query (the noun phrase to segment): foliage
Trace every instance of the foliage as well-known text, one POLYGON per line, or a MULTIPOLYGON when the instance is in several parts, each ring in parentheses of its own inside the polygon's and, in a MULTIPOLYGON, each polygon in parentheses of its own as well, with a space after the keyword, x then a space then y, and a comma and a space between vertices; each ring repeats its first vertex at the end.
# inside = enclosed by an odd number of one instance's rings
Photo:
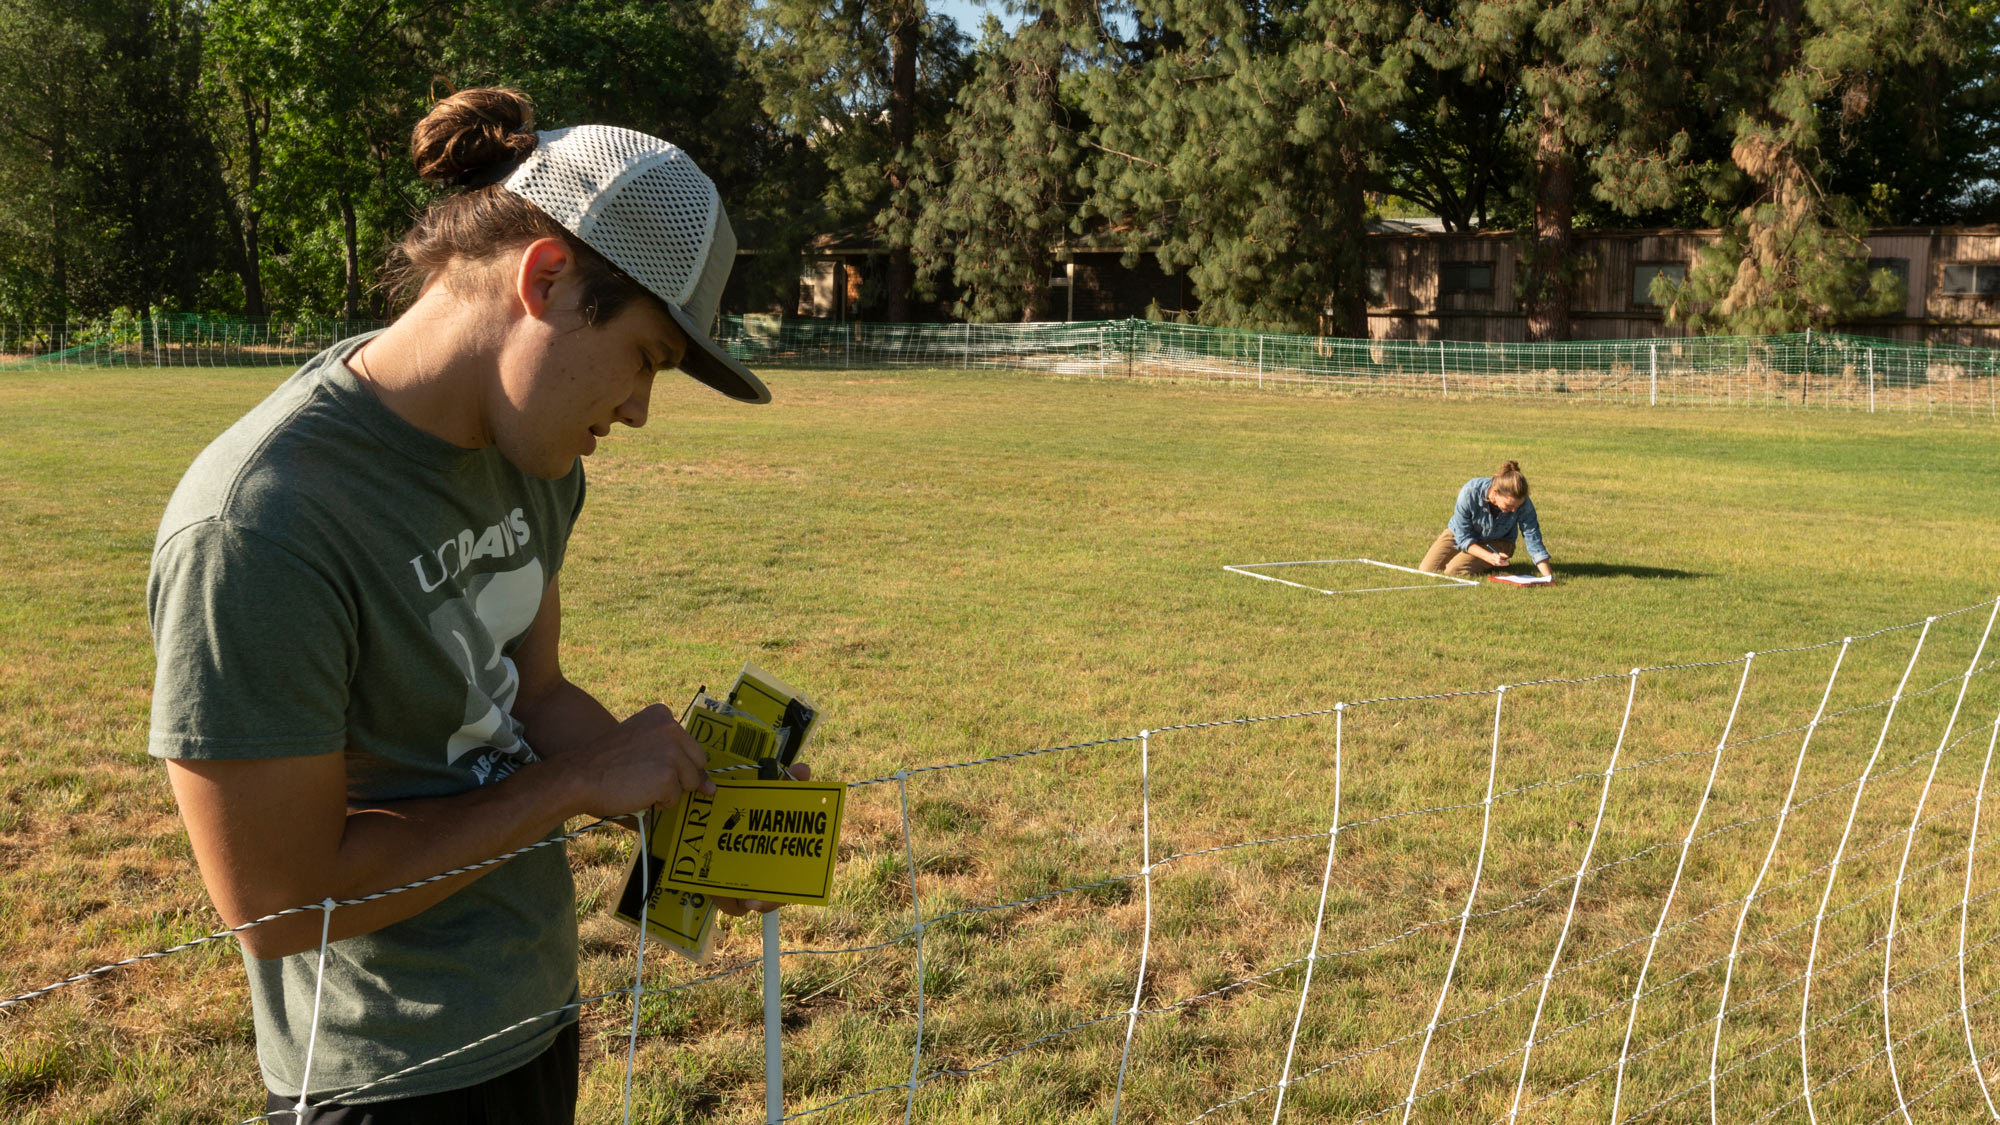
POLYGON ((1712 14, 1720 48, 1712 64, 1737 90, 1731 157, 1758 194, 1734 216, 1724 238, 1702 251, 1684 284, 1659 286, 1668 318, 1700 331, 1739 333, 1787 332, 1891 311, 1899 304, 1900 288, 1887 271, 1866 275, 1865 220, 1855 202, 1827 191, 1822 182, 1827 166, 1822 147, 1830 126, 1867 115, 1884 67, 1919 67, 1954 56, 1946 22, 1926 0, 1814 0, 1768 7, 1720 3, 1712 14))
POLYGON ((0 0, 0 320, 57 319, 153 305, 253 315, 386 315, 372 280, 387 247, 432 195, 407 168, 408 130, 438 94, 471 84, 511 83, 536 97, 543 126, 595 120, 652 131, 686 147, 719 184, 748 257, 731 289, 731 307, 787 310, 799 252, 822 240, 883 252, 888 269, 867 268, 863 315, 912 318, 915 300, 935 299, 973 320, 1054 315, 1049 282, 1065 245, 1116 245, 1185 276, 1197 301, 1166 314, 1265 328, 1358 331, 1363 314, 1363 230, 1371 199, 1412 201, 1453 228, 1523 229, 1525 298, 1554 317, 1575 274, 1568 232, 1593 225, 1723 226, 1726 235, 1676 296, 1674 315, 1704 329, 1797 328, 1882 307, 1859 266, 1858 226, 1976 222, 2000 219, 2000 5, 1974 0, 1008 0, 1012 32, 990 27, 976 46, 923 0, 717 0, 672 4, 531 0, 0 0))
POLYGON ((910 253, 920 206, 916 179, 919 140, 942 134, 951 96, 965 81, 964 38, 951 19, 930 14, 925 0, 858 0, 834 5, 817 0, 714 0, 712 19, 737 38, 740 62, 759 80, 764 109, 774 124, 812 148, 828 169, 819 203, 820 233, 831 234, 862 226, 890 251, 891 261, 879 313, 891 321, 912 319, 908 302, 915 279, 910 253))
POLYGON ((1064 78, 1101 51, 1092 5, 1048 4, 1039 9, 1011 35, 989 16, 970 77, 961 89, 943 135, 925 147, 924 200, 911 236, 924 280, 947 276, 960 295, 951 312, 971 321, 1048 320, 1053 312, 1049 282, 1057 244, 1070 235, 1081 195, 1076 183, 1088 126, 1080 107, 1061 89, 1064 78))
POLYGON ((0 319, 42 320, 160 299, 191 300, 214 256, 201 227, 182 220, 204 212, 206 157, 187 115, 201 51, 194 5, 110 0, 58 5, 27 0, 0 0, 0 319))
POLYGON ((1186 271, 1201 301, 1201 319, 1210 324, 1314 332, 1325 314, 1338 335, 1364 331, 1366 179, 1370 155, 1386 138, 1386 113, 1400 87, 1402 59, 1388 47, 1409 12, 1398 0, 1233 5, 1194 0, 1166 0, 1139 8, 1141 35, 1132 59, 1086 74, 1084 104, 1099 125, 1085 184, 1091 191, 1090 212, 1119 232, 1131 260, 1150 249, 1167 272, 1186 271))

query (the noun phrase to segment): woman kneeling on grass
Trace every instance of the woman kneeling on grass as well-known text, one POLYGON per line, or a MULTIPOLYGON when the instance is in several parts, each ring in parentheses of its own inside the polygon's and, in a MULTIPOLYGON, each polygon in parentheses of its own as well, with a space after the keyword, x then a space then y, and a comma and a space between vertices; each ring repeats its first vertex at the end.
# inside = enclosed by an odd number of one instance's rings
MULTIPOLYGON (((412 155, 425 178, 460 189, 432 206, 397 248, 415 302, 386 330, 342 341, 309 362, 198 456, 168 505, 154 553, 149 598, 158 659, 149 752, 164 759, 201 873, 220 914, 233 927, 307 903, 361 898, 551 839, 574 817, 614 817, 712 791, 704 753, 659 702, 622 717, 564 674, 560 577, 585 494, 583 461, 615 427, 644 425, 656 372, 677 368, 738 401, 768 402, 766 387, 706 334, 737 251, 715 188, 681 149, 641 133, 590 125, 536 134, 528 102, 510 90, 465 90, 439 104, 415 129, 412 155)), ((295 913, 241 930, 268 1111, 287 1125, 563 1125, 574 1118, 579 1062, 576 895, 565 850, 557 844, 361 904, 295 913)), ((770 904, 717 900, 731 914, 770 904)))
POLYGON ((1529 484, 1515 461, 1508 460, 1492 476, 1473 478, 1461 488, 1447 528, 1440 534, 1420 564, 1421 571, 1458 576, 1480 575, 1508 566, 1515 549, 1517 528, 1541 576, 1552 577, 1551 559, 1542 541, 1536 510, 1529 496, 1529 484))

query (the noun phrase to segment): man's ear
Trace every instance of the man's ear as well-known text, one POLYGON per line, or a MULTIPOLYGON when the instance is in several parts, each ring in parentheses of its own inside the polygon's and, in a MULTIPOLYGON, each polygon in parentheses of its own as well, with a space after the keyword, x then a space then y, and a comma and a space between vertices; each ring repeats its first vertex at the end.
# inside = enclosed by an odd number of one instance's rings
POLYGON ((536 319, 545 319, 553 312, 562 310, 561 293, 572 282, 575 275, 575 255, 569 246, 560 239, 544 237, 530 244, 520 252, 514 278, 514 294, 524 313, 536 319))

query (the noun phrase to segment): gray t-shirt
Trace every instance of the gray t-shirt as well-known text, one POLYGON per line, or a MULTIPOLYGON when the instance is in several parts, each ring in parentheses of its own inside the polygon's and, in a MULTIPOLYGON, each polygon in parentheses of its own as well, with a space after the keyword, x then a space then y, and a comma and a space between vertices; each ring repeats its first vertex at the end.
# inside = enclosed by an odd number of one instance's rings
MULTIPOLYGON (((168 505, 155 545, 148 596, 157 660, 149 752, 165 759, 231 760, 344 753, 350 801, 452 796, 500 780, 536 757, 511 711, 519 681, 512 659, 560 565, 585 492, 581 463, 560 481, 523 475, 495 449, 465 450, 417 429, 386 408, 341 362, 367 337, 344 341, 306 364, 195 458, 168 505)), ((552 844, 518 856, 415 917, 329 946, 311 1078, 313 1099, 331 1098, 573 1001, 578 996, 573 886, 564 847, 552 844)), ((296 1095, 311 1028, 318 950, 270 961, 246 957, 263 1078, 273 1092, 296 1095)), ((359 1103, 467 1087, 515 1068, 541 1052, 575 1013, 543 1020, 346 1100, 359 1103)))

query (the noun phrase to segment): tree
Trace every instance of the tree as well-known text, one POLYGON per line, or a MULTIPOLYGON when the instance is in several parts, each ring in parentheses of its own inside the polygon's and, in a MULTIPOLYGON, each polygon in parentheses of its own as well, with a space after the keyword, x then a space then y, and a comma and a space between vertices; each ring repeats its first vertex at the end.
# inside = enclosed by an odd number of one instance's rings
POLYGON ((0 0, 0 317, 61 320, 123 306, 142 308, 157 299, 191 301, 213 256, 206 221, 211 214, 202 149, 190 119, 189 97, 200 60, 200 26, 193 5, 110 0, 55 5, 24 0, 0 0))
POLYGON ((520 87, 535 99, 540 129, 578 121, 616 125, 657 135, 685 149, 718 187, 741 247, 760 251, 740 266, 732 284, 756 306, 781 305, 796 297, 798 252, 814 233, 828 174, 818 153, 774 123, 762 110, 765 93, 755 72, 739 58, 738 33, 711 21, 699 6, 680 4, 636 5, 615 0, 576 0, 558 5, 523 0, 496 0, 472 9, 446 42, 440 67, 457 86, 504 84, 520 87))
POLYGON ((1202 320, 1213 324, 1310 332, 1325 313, 1340 334, 1365 334, 1365 191, 1370 155, 1386 141, 1386 111, 1400 92, 1404 58, 1387 47, 1408 21, 1410 9, 1395 0, 1312 0, 1300 5, 1166 0, 1139 9, 1140 39, 1129 59, 1091 74, 1085 105, 1098 125, 1088 179, 1091 212, 1124 234, 1129 259, 1151 247, 1168 272, 1186 271, 1200 298, 1202 320))
POLYGON ((1383 149, 1376 183, 1384 190, 1418 204, 1442 220, 1446 230, 1461 232, 1488 226, 1495 209, 1507 204, 1507 193, 1522 177, 1521 152, 1512 135, 1522 111, 1518 70, 1509 66, 1468 65, 1450 37, 1425 33, 1452 16, 1452 4, 1422 4, 1404 46, 1411 55, 1390 140, 1383 149))
POLYGON ((1517 105, 1509 120, 1527 171, 1523 193, 1532 203, 1532 228, 1523 245, 1519 293, 1527 310, 1530 340, 1564 340, 1571 336, 1569 316, 1576 267, 1572 247, 1578 209, 1587 193, 1622 215, 1668 204, 1686 156, 1686 137, 1672 128, 1686 91, 1677 81, 1672 53, 1686 8, 1685 0, 1470 0, 1428 8, 1412 34, 1432 67, 1459 66, 1464 79, 1515 84, 1517 105))
MULTIPOLYGON (((1832 112, 1833 143, 1824 147, 1826 190, 1853 199, 1874 224, 1973 224, 2000 221, 2000 5, 1990 0, 1949 0, 1938 14, 1944 26, 1939 39, 1949 48, 1882 62, 1871 69, 1874 81, 1863 88, 1868 103, 1863 114, 1845 113, 1847 95, 1842 92, 1840 112, 1832 112)), ((1837 107, 1821 105, 1823 118, 1837 107)))
POLYGON ((1057 244, 1067 235, 1081 199, 1076 176, 1083 156, 1081 111, 1063 97, 1062 82, 1077 60, 1098 55, 1100 29, 1094 3, 1043 4, 1010 36, 989 16, 971 76, 961 90, 943 136, 928 148, 923 202, 912 232, 912 250, 925 283, 947 274, 961 295, 952 312, 970 321, 1039 320, 1050 318, 1049 283, 1057 244))
POLYGON ((820 203, 825 230, 865 221, 889 248, 884 315, 890 321, 909 321, 915 274, 911 250, 919 204, 915 179, 918 139, 941 133, 951 97, 963 80, 965 40, 951 20, 932 16, 923 0, 714 0, 713 19, 740 38, 742 62, 757 75, 764 92, 764 108, 776 123, 815 149, 832 173, 820 203))
POLYGON ((1655 283, 1670 319, 1698 332, 1778 333, 1886 312, 1899 304, 1899 288, 1889 271, 1866 271, 1865 220, 1854 202, 1825 189, 1826 160, 1820 148, 1828 120, 1859 120, 1870 110, 1881 69, 1952 57, 1939 11, 1920 0, 1781 0, 1763 5, 1719 4, 1711 16, 1717 87, 1733 88, 1732 160, 1755 186, 1756 196, 1733 217, 1722 238, 1702 252, 1684 284, 1655 283))

